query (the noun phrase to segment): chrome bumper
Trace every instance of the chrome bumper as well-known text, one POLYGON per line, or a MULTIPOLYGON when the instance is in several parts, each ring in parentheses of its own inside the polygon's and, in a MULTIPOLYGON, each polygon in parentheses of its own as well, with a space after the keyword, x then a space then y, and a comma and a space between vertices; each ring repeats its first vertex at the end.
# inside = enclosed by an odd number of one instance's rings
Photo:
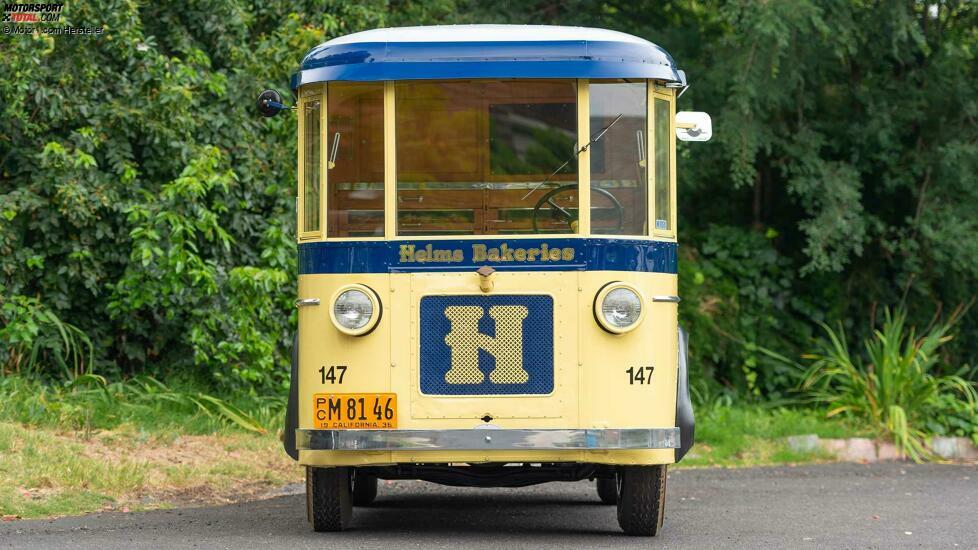
POLYGON ((672 449, 680 447, 680 432, 678 427, 634 429, 484 429, 414 430, 296 430, 296 446, 302 450, 331 450, 354 451, 379 450, 457 450, 461 451, 484 450, 604 450, 627 449, 672 449))

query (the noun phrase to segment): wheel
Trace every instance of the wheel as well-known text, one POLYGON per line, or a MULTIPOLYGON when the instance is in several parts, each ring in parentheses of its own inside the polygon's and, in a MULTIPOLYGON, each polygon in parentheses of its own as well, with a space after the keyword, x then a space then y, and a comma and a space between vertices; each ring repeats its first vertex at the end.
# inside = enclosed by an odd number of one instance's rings
POLYGON ((634 466, 622 467, 618 475, 619 488, 617 513, 619 525, 626 534, 634 536, 656 536, 662 528, 664 515, 666 487, 666 465, 655 466, 634 466))
POLYGON ((351 483, 350 469, 346 467, 326 468, 307 467, 307 499, 308 515, 315 532, 334 531, 342 531, 348 527, 352 518, 351 483))
MULTIPOLYGON (((542 233, 539 223, 539 219, 542 209, 546 204, 550 213, 550 218, 556 220, 563 220, 574 233, 577 229, 577 214, 557 204, 555 197, 562 194, 577 193, 577 185, 564 185, 551 190, 541 197, 532 210, 532 226, 535 233, 542 233)), ((614 195, 603 188, 593 187, 592 192, 604 196, 611 204, 614 216, 617 220, 615 228, 607 230, 608 233, 618 233, 622 232, 625 222, 624 208, 614 195)))
POLYGON ((618 500, 617 487, 617 480, 614 478, 598 478, 596 481, 597 493, 602 503, 607 504, 616 504, 618 500))
POLYGON ((351 501, 354 506, 368 506, 374 501, 377 495, 378 485, 378 480, 376 477, 362 474, 354 469, 352 479, 352 486, 351 501))

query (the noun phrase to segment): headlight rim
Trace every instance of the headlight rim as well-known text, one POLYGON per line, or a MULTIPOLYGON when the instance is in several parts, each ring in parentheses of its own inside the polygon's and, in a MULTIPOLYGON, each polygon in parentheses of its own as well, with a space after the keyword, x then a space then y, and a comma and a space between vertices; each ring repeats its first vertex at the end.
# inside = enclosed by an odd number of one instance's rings
POLYGON ((358 283, 354 283, 341 286, 334 292, 329 303, 329 316, 332 323, 337 330, 342 333, 351 336, 364 336, 371 333, 378 326, 383 314, 383 307, 378 293, 368 286, 358 283), (342 294, 351 290, 356 290, 361 292, 367 296, 371 303, 374 313, 363 327, 356 329, 350 329, 342 325, 335 316, 335 306, 338 299, 342 294))
POLYGON ((643 323, 647 310, 647 301, 643 293, 634 285, 630 283, 622 281, 611 281, 602 286, 596 294, 593 302, 592 313, 595 320, 599 327, 610 334, 617 335, 625 334, 634 330, 643 323), (618 327, 608 322, 604 317, 601 310, 604 300, 611 291, 622 288, 632 292, 637 296, 640 304, 640 310, 638 318, 635 322, 624 327, 618 327))

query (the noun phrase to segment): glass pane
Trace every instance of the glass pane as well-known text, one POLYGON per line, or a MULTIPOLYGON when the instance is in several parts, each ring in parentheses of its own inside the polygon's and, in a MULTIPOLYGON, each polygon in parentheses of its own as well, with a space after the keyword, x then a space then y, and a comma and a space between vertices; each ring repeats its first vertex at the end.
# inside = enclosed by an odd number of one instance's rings
POLYGON ((670 102, 664 99, 654 98, 654 119, 655 129, 654 134, 655 174, 655 230, 671 230, 671 218, 670 175, 671 171, 670 160, 670 151, 672 143, 672 137, 670 133, 670 102))
POLYGON ((591 81, 590 86, 590 132, 593 137, 608 129, 590 148, 591 198, 591 232, 597 234, 648 235, 648 192, 646 135, 647 129, 647 90, 645 82, 606 81, 591 81))
POLYGON ((577 132, 576 82, 572 80, 456 80, 452 81, 408 81, 396 83, 396 116, 398 235, 447 234, 571 233, 577 230, 577 167, 575 151, 577 132))
POLYGON ((328 237, 384 236, 384 110, 383 106, 384 88, 383 83, 330 82, 327 91, 327 130, 329 134, 326 141, 328 198, 327 203, 328 237))
POLYGON ((320 192, 321 118, 320 119, 321 102, 317 100, 305 102, 303 126, 304 130, 303 171, 304 178, 303 185, 303 232, 316 232, 320 230, 320 192))
POLYGON ((576 170, 576 158, 570 163, 564 164, 568 159, 568 150, 572 151, 576 140, 576 104, 572 103, 501 103, 489 105, 490 175, 503 175, 549 174, 559 167, 558 174, 573 174, 576 170))

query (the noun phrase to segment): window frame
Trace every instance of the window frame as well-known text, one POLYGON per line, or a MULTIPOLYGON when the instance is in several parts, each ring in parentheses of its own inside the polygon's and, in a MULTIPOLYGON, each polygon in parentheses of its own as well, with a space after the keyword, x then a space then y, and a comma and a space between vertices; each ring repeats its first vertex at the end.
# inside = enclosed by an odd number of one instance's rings
POLYGON ((577 231, 571 235, 582 237, 591 235, 591 178, 590 147, 580 152, 581 147, 590 141, 590 79, 577 79, 577 90, 578 138, 576 146, 578 150, 578 211, 579 215, 577 231))
MULTIPOLYGON (((352 81, 361 84, 383 84, 383 144, 384 150, 383 203, 383 217, 384 221, 383 234, 371 236, 339 237, 331 236, 328 230, 329 225, 328 218, 322 218, 322 238, 335 241, 382 241, 391 239, 391 231, 387 214, 390 207, 390 172, 394 162, 393 149, 393 125, 389 121, 388 117, 393 115, 393 105, 388 106, 388 96, 393 100, 393 81, 376 82, 372 81, 352 81)), ((323 120, 322 124, 323 134, 321 141, 321 158, 324 172, 326 176, 322 180, 324 188, 324 193, 321 216, 329 216, 328 202, 329 186, 326 178, 329 172, 329 147, 331 143, 329 139, 330 134, 327 126, 329 118, 328 105, 324 99, 323 106, 323 120)), ((329 81, 323 84, 323 96, 328 99, 330 83, 352 82, 350 81, 329 81)))
POLYGON ((327 104, 324 84, 317 84, 304 87, 300 90, 297 114, 297 128, 298 134, 297 147, 298 151, 297 188, 296 206, 297 214, 297 236, 299 241, 305 241, 321 239, 325 236, 325 228, 327 177, 325 166, 326 160, 323 147, 324 139, 327 134, 326 121, 327 104), (311 231, 305 231, 305 110, 307 102, 320 101, 319 172, 320 176, 319 209, 319 225, 317 230, 311 231))
MULTIPOLYGON (((329 136, 327 82, 304 86, 300 90, 298 103, 297 192, 296 203, 298 240, 304 242, 313 240, 360 241, 408 240, 421 238, 430 240, 497 238, 501 235, 432 235, 422 236, 397 234, 397 173, 395 81, 384 81, 384 236, 356 237, 331 237, 327 230, 328 171, 325 139, 329 136), (320 213, 319 231, 303 231, 304 217, 304 111, 307 101, 320 101, 320 213)), ((579 219, 577 231, 573 233, 541 233, 505 234, 507 239, 529 239, 545 237, 575 238, 590 237, 645 240, 660 239, 675 241, 678 235, 677 186, 675 123, 676 100, 675 91, 652 80, 646 80, 647 96, 646 138, 648 233, 643 235, 591 234, 591 179, 590 148, 578 154, 577 185, 579 219), (669 172, 670 230, 662 230, 655 227, 656 203, 655 180, 655 99, 668 101, 669 107, 669 156, 670 168, 669 172)), ((590 140, 590 79, 567 79, 575 82, 577 90, 577 126, 578 148, 590 140)))
POLYGON ((672 240, 677 239, 676 155, 675 122, 675 94, 673 90, 658 84, 653 81, 649 81, 648 90, 648 130, 649 188, 649 212, 650 236, 672 240), (665 230, 656 228, 656 199, 655 176, 656 172, 655 143, 655 99, 667 101, 669 106, 669 128, 668 135, 670 139, 668 154, 669 161, 668 188, 670 206, 669 213, 669 229, 665 230))
MULTIPOLYGON (((654 85, 652 81, 644 79, 646 90, 646 126, 645 130, 646 160, 646 193, 647 204, 646 221, 648 228, 646 232, 642 234, 594 233, 590 232, 590 221, 591 217, 590 202, 591 187, 590 174, 590 146, 586 152, 588 156, 588 165, 587 186, 589 199, 587 217, 589 230, 585 236, 601 238, 648 240, 653 237, 652 228, 654 224, 654 213, 650 209, 654 203, 654 190, 652 186, 654 181, 653 170, 653 163, 650 156, 653 151, 651 135, 652 126, 651 111, 651 89, 654 85)), ((581 116, 586 117, 588 126, 590 119, 590 81, 588 81, 587 103, 588 102, 587 112, 581 116)), ((586 127, 586 132, 582 133, 583 139, 582 143, 586 143, 589 138, 590 129, 586 127)), ((593 79, 597 80, 609 80, 607 79, 593 79)))

